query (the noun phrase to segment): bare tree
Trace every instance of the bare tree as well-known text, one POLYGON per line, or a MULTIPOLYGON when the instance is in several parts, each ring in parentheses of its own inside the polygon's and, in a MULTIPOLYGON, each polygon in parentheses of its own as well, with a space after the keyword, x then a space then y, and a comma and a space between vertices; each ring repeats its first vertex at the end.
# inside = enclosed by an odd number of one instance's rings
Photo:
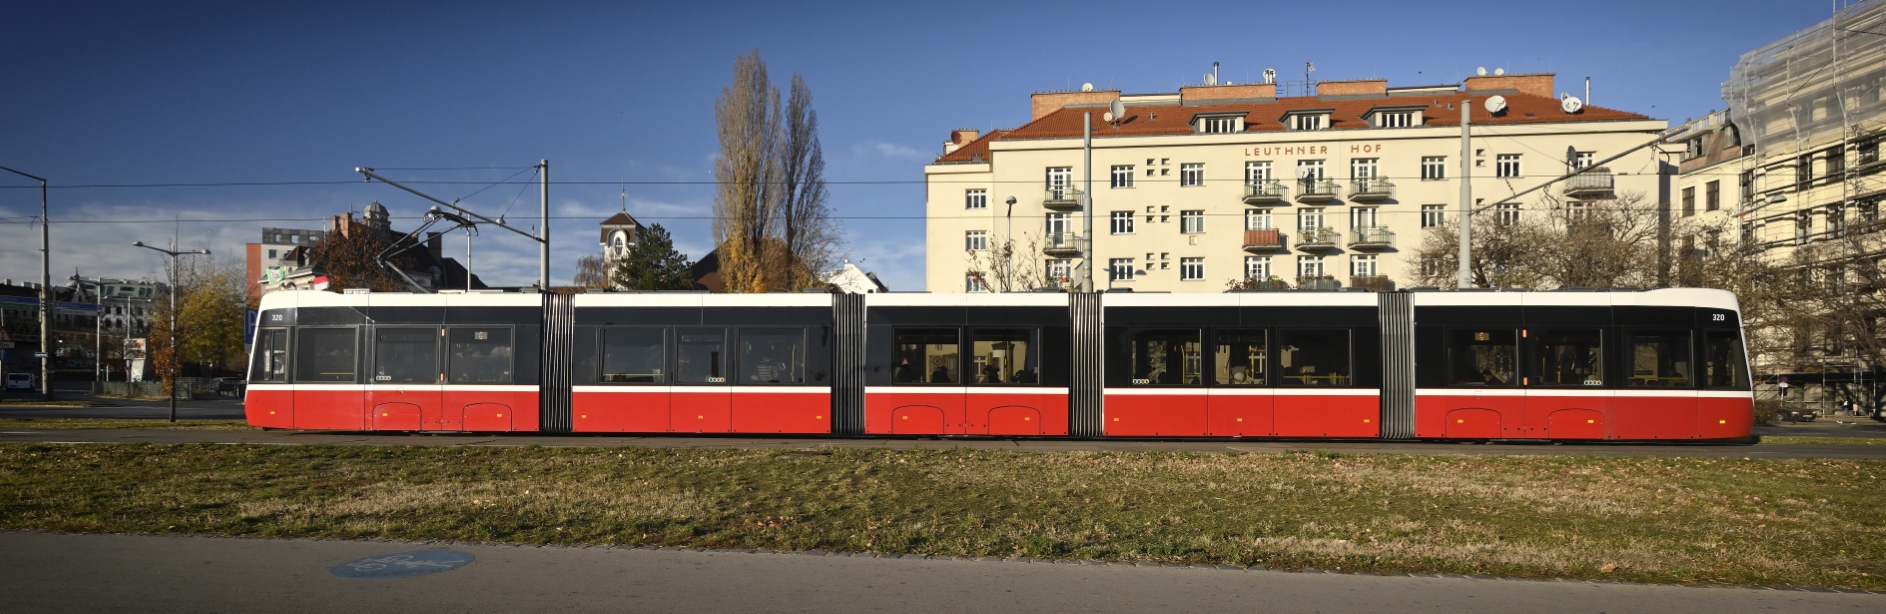
POLYGON ((610 287, 610 273, 606 269, 606 263, 601 256, 592 254, 580 257, 577 262, 577 272, 573 280, 573 285, 580 288, 593 289, 601 289, 610 287))
MULTIPOLYGON (((1493 213, 1484 212, 1476 215, 1473 223, 1472 260, 1469 265, 1473 287, 1533 287, 1540 277, 1529 268, 1525 252, 1533 246, 1532 229, 1524 220, 1513 222, 1502 220, 1493 213)), ((1416 285, 1428 285, 1451 289, 1456 287, 1458 281, 1457 222, 1450 220, 1428 230, 1420 246, 1411 255, 1416 285)))
POLYGON ((736 58, 733 80, 717 100, 715 106, 720 150, 715 160, 716 193, 714 231, 719 250, 720 273, 729 292, 768 292, 779 283, 778 271, 767 262, 767 238, 772 237, 781 198, 782 173, 778 154, 781 138, 778 89, 770 84, 765 65, 756 49, 736 58))
POLYGON ((985 287, 994 292, 1023 292, 1045 287, 1065 287, 1069 280, 1052 278, 1045 269, 1045 261, 1038 241, 1031 236, 1021 245, 1012 237, 1005 237, 987 249, 966 252, 967 275, 976 278, 985 287))
POLYGON ((784 120, 784 136, 779 154, 781 174, 783 181, 780 210, 786 256, 781 268, 785 275, 784 288, 795 291, 821 284, 820 275, 837 267, 841 236, 827 204, 827 194, 823 174, 822 148, 818 136, 818 117, 812 108, 810 91, 799 74, 794 74, 784 120))

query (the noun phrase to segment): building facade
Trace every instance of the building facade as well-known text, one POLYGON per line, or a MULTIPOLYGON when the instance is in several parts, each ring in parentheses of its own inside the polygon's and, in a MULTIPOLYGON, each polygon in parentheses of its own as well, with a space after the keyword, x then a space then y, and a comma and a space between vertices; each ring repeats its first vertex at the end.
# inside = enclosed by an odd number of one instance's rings
POLYGON ((954 130, 942 156, 926 167, 927 289, 936 293, 991 290, 990 258, 1013 238, 1014 251, 1045 285, 1073 286, 1080 280, 1082 248, 1091 241, 1094 288, 1217 293, 1242 280, 1274 280, 1295 286, 1358 285, 1376 288, 1407 284, 1419 263, 1413 256, 1428 229, 1456 219, 1460 209, 1461 105, 1471 106, 1473 197, 1481 207, 1624 151, 1632 154, 1497 208, 1502 219, 1563 214, 1581 203, 1630 195, 1651 203, 1663 203, 1669 184, 1658 148, 1634 149, 1656 139, 1668 123, 1642 115, 1567 101, 1550 74, 1471 76, 1458 85, 1392 87, 1384 80, 1320 82, 1314 96, 1279 97, 1274 83, 1183 87, 1178 93, 1123 95, 1118 90, 1034 93, 1031 122, 1012 130, 954 130), (1092 123, 1092 176, 1083 174, 1083 118, 1092 123), (1083 204, 1092 203, 1092 235, 1085 232, 1083 204), (1124 112, 1109 118, 1115 102, 1124 112))
POLYGON ((246 244, 245 258, 249 285, 249 295, 251 299, 258 299, 262 293, 264 284, 278 284, 297 266, 291 253, 296 249, 318 243, 325 231, 317 230, 278 228, 262 228, 260 242, 246 244))

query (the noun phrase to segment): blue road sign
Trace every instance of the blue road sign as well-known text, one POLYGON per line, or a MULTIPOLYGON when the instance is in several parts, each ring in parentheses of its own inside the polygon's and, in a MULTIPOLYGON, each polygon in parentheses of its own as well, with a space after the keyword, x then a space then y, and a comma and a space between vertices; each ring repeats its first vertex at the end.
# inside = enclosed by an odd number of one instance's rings
POLYGON ((258 310, 254 308, 246 308, 244 318, 244 332, 245 344, 252 345, 254 344, 255 337, 258 319, 258 310))
POLYGON ((448 550, 421 550, 389 554, 355 560, 335 567, 331 571, 335 576, 351 579, 369 579, 410 577, 452 570, 472 562, 474 556, 468 553, 448 550))

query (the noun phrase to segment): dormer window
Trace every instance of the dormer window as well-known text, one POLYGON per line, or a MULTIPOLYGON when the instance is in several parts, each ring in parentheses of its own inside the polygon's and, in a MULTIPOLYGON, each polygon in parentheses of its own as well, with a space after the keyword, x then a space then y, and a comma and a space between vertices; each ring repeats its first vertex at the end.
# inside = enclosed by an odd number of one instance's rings
POLYGON ((1396 128, 1417 127, 1423 125, 1423 117, 1420 108, 1376 108, 1370 110, 1363 118, 1371 126, 1377 128, 1396 128))
POLYGON ((1292 131, 1311 131, 1328 129, 1331 125, 1330 116, 1331 110, 1311 110, 1309 111, 1297 111, 1287 114, 1284 120, 1285 125, 1292 131))
POLYGON ((1244 113, 1237 114, 1199 115, 1194 118, 1195 129, 1197 133, 1206 134, 1231 134, 1244 132, 1244 113))

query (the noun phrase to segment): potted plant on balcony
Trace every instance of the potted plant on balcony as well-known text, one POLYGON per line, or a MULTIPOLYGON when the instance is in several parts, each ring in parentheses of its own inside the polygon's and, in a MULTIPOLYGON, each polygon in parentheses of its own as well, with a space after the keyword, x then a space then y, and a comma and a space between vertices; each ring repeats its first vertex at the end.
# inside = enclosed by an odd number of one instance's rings
POLYGON ((1370 275, 1368 276, 1352 276, 1350 282, 1350 287, 1364 289, 1376 292, 1390 292, 1394 290, 1394 284, 1386 275, 1370 275))
POLYGON ((1317 275, 1313 276, 1298 277, 1298 289, 1303 290, 1336 290, 1341 287, 1341 283, 1332 276, 1328 275, 1317 275))

